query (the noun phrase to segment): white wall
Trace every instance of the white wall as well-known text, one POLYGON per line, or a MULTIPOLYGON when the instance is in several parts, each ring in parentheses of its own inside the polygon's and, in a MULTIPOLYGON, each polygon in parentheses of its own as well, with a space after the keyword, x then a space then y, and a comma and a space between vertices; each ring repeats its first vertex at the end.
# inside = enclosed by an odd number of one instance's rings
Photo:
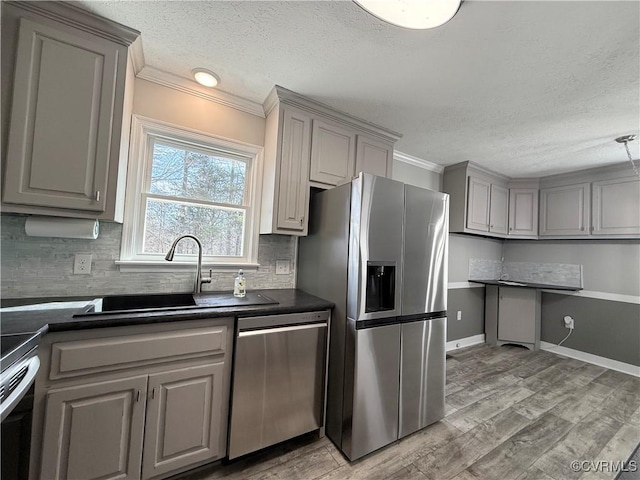
POLYGON ((133 113, 154 119, 227 138, 233 140, 264 147, 265 119, 242 111, 142 79, 137 78, 135 82, 133 113))

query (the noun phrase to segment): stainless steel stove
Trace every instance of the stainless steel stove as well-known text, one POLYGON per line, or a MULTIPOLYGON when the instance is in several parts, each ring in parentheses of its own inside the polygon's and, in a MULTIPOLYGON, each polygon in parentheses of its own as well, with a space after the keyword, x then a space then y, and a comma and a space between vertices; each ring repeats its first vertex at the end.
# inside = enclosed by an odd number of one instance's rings
POLYGON ((37 347, 39 340, 39 333, 25 333, 27 334, 4 335, 0 336, 1 349, 0 400, 0 416, 1 420, 5 419, 29 389, 33 383, 40 364, 37 354, 37 347))

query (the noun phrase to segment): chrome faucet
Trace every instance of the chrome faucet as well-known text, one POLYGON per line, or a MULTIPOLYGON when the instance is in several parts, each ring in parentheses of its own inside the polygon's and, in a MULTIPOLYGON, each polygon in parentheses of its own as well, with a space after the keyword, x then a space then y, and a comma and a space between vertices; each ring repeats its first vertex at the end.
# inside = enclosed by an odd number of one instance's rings
POLYGON ((210 270, 208 278, 202 278, 202 245, 200 241, 196 236, 189 234, 185 234, 175 239, 173 243, 165 257, 165 260, 172 261, 174 257, 176 247, 180 240, 186 238, 190 238, 194 240, 198 247, 198 253, 197 270, 194 285, 194 293, 196 294, 201 293, 201 287, 203 283, 212 283, 212 270, 210 270))

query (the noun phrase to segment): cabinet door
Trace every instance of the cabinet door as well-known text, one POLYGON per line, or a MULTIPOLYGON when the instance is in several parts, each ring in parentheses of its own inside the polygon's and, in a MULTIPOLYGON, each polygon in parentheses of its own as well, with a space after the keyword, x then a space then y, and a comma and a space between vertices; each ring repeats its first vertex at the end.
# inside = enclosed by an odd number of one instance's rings
POLYGON ((561 235, 589 235, 590 201, 590 187, 589 182, 573 185, 549 188, 540 190, 540 236, 561 235))
POLYGON ((508 216, 508 203, 509 193, 508 189, 495 185, 491 185, 490 192, 490 202, 489 231, 495 233, 506 234, 507 232, 508 216))
POLYGON ((353 177, 355 169, 355 153, 356 135, 352 131, 318 120, 313 120, 313 126, 311 148, 310 176, 308 180, 334 186, 349 180, 353 177))
POLYGON ((219 458, 225 455, 225 439, 221 438, 223 402, 227 402, 228 398, 223 393, 224 362, 214 364, 181 369, 149 376, 149 395, 144 447, 142 478, 147 479, 203 461, 219 458))
POLYGON ((507 288, 499 287, 498 318, 498 340, 534 344, 536 341, 536 289, 512 288, 507 288))
POLYGON ((100 212, 105 211, 107 178, 111 136, 111 121, 114 109, 116 75, 118 51, 110 42, 96 38, 93 42, 69 29, 64 31, 22 18, 20 25, 16 64, 11 122, 9 132, 3 202, 100 212))
POLYGON ((393 159, 393 146, 367 137, 362 135, 358 135, 357 140, 355 172, 355 177, 361 172, 365 172, 380 176, 390 177, 391 173, 391 167, 393 159))
POLYGON ((134 479, 140 476, 147 376, 140 376, 122 380, 110 381, 49 391, 46 398, 42 459, 40 478, 44 480, 59 479, 134 479))
POLYGON ((468 181, 467 221, 466 226, 469 229, 489 232, 490 195, 491 185, 487 182, 469 176, 468 181))
POLYGON ((537 236, 538 232, 538 189, 514 189, 509 189, 509 235, 518 235, 537 236))
POLYGON ((285 108, 282 129, 282 138, 277 211, 277 228, 296 231, 306 231, 306 216, 308 209, 308 197, 309 193, 308 180, 309 157, 311 133, 311 120, 308 116, 285 108))
POLYGON ((592 183, 593 192, 593 233, 598 235, 615 234, 640 235, 640 178, 623 178, 596 182, 592 183))

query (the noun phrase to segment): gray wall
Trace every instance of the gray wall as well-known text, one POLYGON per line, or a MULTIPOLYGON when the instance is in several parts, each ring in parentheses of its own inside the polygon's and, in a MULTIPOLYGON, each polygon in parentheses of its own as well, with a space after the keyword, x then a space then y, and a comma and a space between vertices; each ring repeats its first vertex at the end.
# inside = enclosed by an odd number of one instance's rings
POLYGON ((485 333, 484 332, 484 307, 485 287, 481 288, 470 288, 448 289, 447 332, 447 342, 452 341, 485 333), (457 320, 457 311, 461 311, 461 320, 457 320))
MULTIPOLYGON (((568 333, 563 321, 564 315, 571 315, 575 321, 575 329, 571 337, 561 346, 640 366, 640 305, 633 303, 557 294, 542 293, 541 341, 558 344, 568 333)), ((583 264, 583 290, 640 297, 640 240, 566 240, 551 241, 507 241, 505 251, 505 261, 583 264)))
POLYGON ((550 263, 583 264, 583 288, 587 290, 619 294, 640 296, 640 240, 552 240, 516 241, 510 240, 506 243, 505 252, 505 261, 550 263))
MULTIPOLYGON (((28 237, 24 232, 25 216, 2 214, 0 218, 1 230, 1 295, 3 299, 18 298, 101 295, 105 294, 187 292, 192 290, 195 271, 195 263, 193 270, 157 273, 121 273, 114 261, 119 259, 122 228, 120 224, 103 222, 100 226, 101 230, 98 240, 88 240, 36 237, 28 237), (90 275, 73 275, 74 253, 93 253, 92 271, 90 275)), ((277 235, 261 235, 259 243, 258 261, 260 265, 259 270, 245 272, 248 289, 283 288, 293 288, 294 282, 296 237, 277 235), (290 275, 275 275, 275 260, 289 260, 291 264, 290 275)), ((213 273, 214 283, 202 286, 204 290, 232 290, 235 272, 213 273)))
POLYGON ((442 174, 435 172, 394 159, 392 173, 392 178, 399 181, 412 185, 437 191, 442 191, 442 174))
MULTIPOLYGON (((447 341, 452 341, 484 333, 484 297, 485 291, 484 287, 448 288, 448 320, 447 341), (462 312, 462 319, 457 321, 457 310, 462 312)), ((502 253, 502 240, 493 239, 461 234, 449 234, 449 283, 468 282, 469 258, 481 258, 500 261, 502 253)))
POLYGON ((541 341, 557 344, 570 332, 564 327, 563 318, 567 314, 573 317, 575 321, 575 329, 569 338, 564 342, 562 346, 634 365, 640 366, 640 305, 636 304, 611 301, 598 299, 555 294, 543 292, 542 299, 542 320, 541 341))
POLYGON ((501 261, 503 241, 498 239, 485 238, 471 235, 457 234, 449 234, 449 282, 468 282, 469 259, 474 258, 478 258, 501 261))

